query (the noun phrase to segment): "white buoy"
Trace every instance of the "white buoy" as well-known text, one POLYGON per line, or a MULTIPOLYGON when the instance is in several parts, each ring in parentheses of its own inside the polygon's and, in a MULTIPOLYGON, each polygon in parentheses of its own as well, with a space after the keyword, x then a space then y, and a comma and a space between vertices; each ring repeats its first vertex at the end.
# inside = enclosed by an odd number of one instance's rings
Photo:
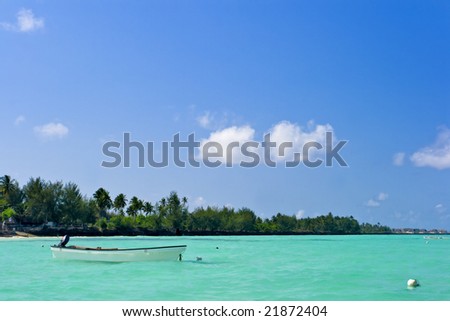
POLYGON ((410 288, 414 288, 420 286, 419 282, 417 281, 419 280, 413 279, 409 279, 407 282, 407 286, 410 288))

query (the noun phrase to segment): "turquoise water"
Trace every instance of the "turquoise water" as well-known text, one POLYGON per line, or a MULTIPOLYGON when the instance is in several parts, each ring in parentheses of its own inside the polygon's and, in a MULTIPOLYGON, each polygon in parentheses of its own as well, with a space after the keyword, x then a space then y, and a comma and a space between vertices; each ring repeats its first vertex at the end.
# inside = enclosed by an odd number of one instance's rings
POLYGON ((70 244, 111 247, 135 247, 182 244, 188 245, 182 262, 152 262, 106 263, 53 260, 49 246, 59 241, 55 238, 19 239, 0 239, 0 300, 421 300, 450 300, 450 240, 424 240, 422 236, 391 235, 387 236, 241 236, 219 237, 146 237, 72 238, 70 244), (421 287, 411 290, 405 286, 409 277, 420 280, 421 287), (195 257, 203 257, 200 262, 195 257))

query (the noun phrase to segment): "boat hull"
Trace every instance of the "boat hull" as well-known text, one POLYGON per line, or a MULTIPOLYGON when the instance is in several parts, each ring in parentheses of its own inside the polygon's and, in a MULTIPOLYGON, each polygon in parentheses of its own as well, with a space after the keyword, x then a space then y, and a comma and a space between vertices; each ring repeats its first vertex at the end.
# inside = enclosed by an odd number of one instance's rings
POLYGON ((53 258, 71 260, 93 261, 112 262, 125 262, 148 261, 171 261, 180 260, 182 254, 186 250, 186 245, 180 245, 178 246, 170 246, 146 248, 126 249, 111 249, 93 248, 71 247, 64 247, 52 246, 51 249, 53 258))

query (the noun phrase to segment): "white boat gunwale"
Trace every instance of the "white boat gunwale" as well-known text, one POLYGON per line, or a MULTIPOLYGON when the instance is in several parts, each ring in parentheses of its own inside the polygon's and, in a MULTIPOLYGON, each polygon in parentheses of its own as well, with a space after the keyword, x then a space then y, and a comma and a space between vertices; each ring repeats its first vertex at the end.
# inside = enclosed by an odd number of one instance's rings
POLYGON ((104 252, 113 251, 133 251, 154 250, 163 249, 180 248, 184 248, 188 247, 185 245, 163 246, 153 247, 129 248, 106 248, 98 247, 94 248, 94 247, 72 246, 62 246, 54 245, 50 248, 57 249, 67 249, 71 250, 92 251, 106 251, 104 252))

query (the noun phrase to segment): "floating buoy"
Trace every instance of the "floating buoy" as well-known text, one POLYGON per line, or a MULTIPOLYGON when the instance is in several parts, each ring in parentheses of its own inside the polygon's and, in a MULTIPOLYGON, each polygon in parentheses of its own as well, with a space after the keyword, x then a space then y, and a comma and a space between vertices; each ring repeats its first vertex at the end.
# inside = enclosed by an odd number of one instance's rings
POLYGON ((420 286, 420 285, 418 281, 419 280, 413 279, 409 279, 407 282, 408 289, 409 288, 414 288, 420 286))
POLYGON ((197 261, 202 261, 202 257, 198 257, 197 255, 196 260, 197 261))

